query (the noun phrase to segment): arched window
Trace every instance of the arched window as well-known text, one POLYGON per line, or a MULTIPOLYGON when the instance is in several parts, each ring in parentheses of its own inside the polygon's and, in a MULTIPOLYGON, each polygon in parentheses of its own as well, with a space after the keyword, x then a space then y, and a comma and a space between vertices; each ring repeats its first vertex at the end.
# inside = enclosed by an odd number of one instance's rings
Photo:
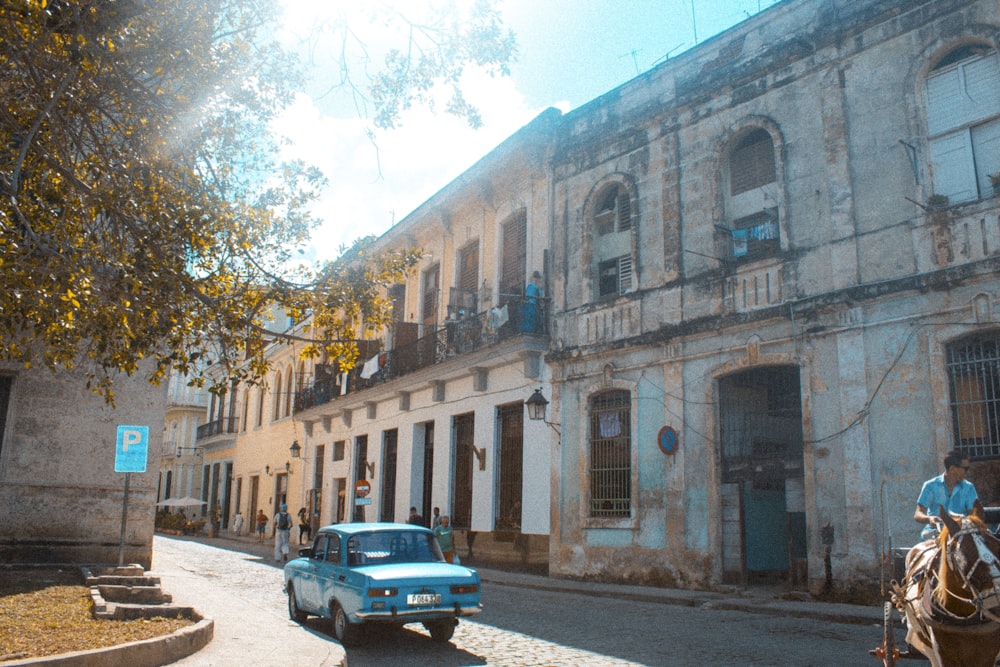
POLYGON ((777 172, 774 142, 770 133, 763 128, 755 128, 737 138, 730 151, 727 162, 729 185, 725 202, 727 223, 725 230, 729 232, 731 257, 738 260, 751 260, 774 255, 780 248, 780 233, 777 202, 777 172))
POLYGON ((589 402, 589 473, 590 501, 589 516, 596 518, 618 518, 631 516, 631 421, 630 417, 631 396, 628 390, 608 390, 593 395, 589 402))
POLYGON ((277 371, 275 375, 273 400, 272 411, 272 421, 276 421, 282 417, 281 409, 282 403, 282 375, 281 371, 277 371))
POLYGON ((952 203, 981 199, 992 195, 991 175, 1000 175, 1000 60, 995 49, 984 46, 965 46, 949 53, 936 64, 927 77, 925 88, 926 93, 928 140, 934 193, 947 196, 952 203))
POLYGON ((632 234, 633 226, 633 207, 629 192, 622 184, 615 182, 598 190, 593 207, 594 270, 595 274, 596 295, 598 299, 610 298, 632 291, 635 286, 632 234))
POLYGON ((284 399, 284 416, 290 416, 292 413, 292 408, 294 392, 293 389, 295 385, 293 373, 293 365, 289 364, 287 371, 286 389, 284 399))

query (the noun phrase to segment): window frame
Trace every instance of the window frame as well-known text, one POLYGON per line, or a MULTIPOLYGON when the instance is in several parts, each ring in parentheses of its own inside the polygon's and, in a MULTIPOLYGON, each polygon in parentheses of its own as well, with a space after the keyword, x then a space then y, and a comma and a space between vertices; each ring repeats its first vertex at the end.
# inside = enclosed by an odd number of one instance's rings
POLYGON ((629 521, 634 519, 635 502, 633 497, 635 488, 633 456, 636 450, 633 444, 632 411, 633 391, 621 388, 605 388, 591 394, 586 403, 587 437, 587 486, 585 515, 589 521, 629 521), (602 417, 614 415, 615 422, 605 421, 602 417), (596 507, 610 502, 611 507, 596 507), (618 429, 614 433, 603 429, 618 429), (602 452, 600 448, 611 450, 602 452))
POLYGON ((927 132, 927 163, 934 194, 947 195, 951 204, 984 200, 993 196, 989 175, 1000 173, 1000 52, 991 45, 979 44, 961 46, 948 52, 924 75, 922 88, 927 132))
POLYGON ((949 388, 948 403, 954 447, 968 456, 970 460, 1000 460, 1000 331, 976 333, 953 340, 945 346, 945 370, 949 388))

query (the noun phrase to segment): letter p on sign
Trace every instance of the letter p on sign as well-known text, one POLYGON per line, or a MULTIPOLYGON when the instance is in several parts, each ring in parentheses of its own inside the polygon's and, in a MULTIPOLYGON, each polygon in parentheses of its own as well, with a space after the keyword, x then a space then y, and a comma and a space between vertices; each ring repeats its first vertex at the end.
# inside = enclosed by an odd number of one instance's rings
POLYGON ((115 472, 145 472, 148 450, 149 426, 139 426, 119 425, 117 432, 115 467, 115 472))

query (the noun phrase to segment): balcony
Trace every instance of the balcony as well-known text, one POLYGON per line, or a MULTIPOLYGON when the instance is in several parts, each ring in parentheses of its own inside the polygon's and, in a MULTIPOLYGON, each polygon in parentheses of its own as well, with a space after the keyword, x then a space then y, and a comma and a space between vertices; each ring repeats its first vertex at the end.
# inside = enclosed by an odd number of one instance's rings
POLYGON ((235 417, 229 417, 216 420, 197 427, 196 440, 201 440, 224 434, 235 434, 238 432, 239 420, 235 417))
MULTIPOLYGON (((293 411, 297 412, 330 402, 340 396, 364 390, 452 359, 458 356, 472 353, 516 337, 526 335, 547 336, 546 299, 538 299, 538 303, 531 303, 522 297, 508 299, 504 306, 464 317, 452 316, 432 333, 405 344, 378 353, 377 369, 373 371, 374 363, 365 370, 364 358, 347 374, 336 374, 331 366, 320 366, 316 369, 313 385, 296 393, 293 411)), ((368 353, 367 358, 374 359, 373 351, 368 353)))

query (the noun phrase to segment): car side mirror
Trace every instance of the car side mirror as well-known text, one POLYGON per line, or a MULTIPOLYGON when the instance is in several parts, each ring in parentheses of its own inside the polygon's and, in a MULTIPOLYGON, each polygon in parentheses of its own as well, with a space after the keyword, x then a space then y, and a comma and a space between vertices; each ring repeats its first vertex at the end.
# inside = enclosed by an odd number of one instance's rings
POLYGON ((305 558, 311 558, 312 554, 312 547, 306 547, 298 550, 298 556, 305 558))

